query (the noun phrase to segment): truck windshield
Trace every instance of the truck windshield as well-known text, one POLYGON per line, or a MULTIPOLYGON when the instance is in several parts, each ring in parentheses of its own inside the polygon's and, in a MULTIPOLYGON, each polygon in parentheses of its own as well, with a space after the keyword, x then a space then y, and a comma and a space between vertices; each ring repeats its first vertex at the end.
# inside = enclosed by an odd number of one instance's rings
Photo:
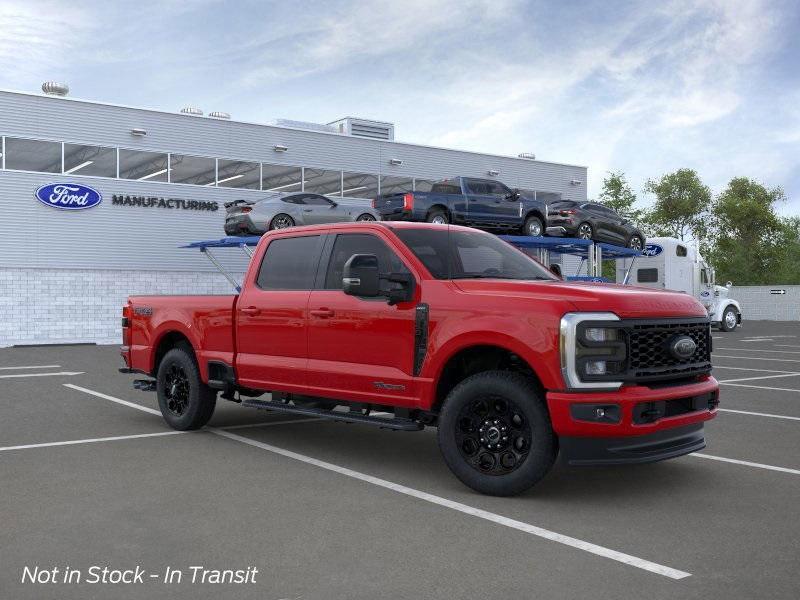
POLYGON ((394 233, 409 247, 436 279, 470 279, 477 278, 527 280, 553 280, 557 279, 544 267, 510 245, 493 235, 478 230, 467 231, 448 228, 433 229, 401 228, 394 229, 394 233))

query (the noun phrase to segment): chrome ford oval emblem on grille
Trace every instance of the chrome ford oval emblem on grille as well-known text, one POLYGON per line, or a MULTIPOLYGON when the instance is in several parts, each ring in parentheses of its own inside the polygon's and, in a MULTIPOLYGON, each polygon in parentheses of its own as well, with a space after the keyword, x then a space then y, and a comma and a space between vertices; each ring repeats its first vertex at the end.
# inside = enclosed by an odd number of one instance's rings
POLYGON ((677 336, 672 339, 669 344, 669 351, 675 358, 684 360, 692 357, 697 349, 697 345, 693 339, 689 336, 681 335, 682 336, 677 336))

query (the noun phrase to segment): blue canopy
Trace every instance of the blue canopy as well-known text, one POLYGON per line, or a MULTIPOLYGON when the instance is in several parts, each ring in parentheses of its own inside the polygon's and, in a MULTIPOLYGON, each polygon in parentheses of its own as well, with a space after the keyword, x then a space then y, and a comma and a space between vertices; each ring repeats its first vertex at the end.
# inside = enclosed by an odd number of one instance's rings
MULTIPOLYGON (((544 249, 561 254, 570 254, 584 256, 588 254, 588 249, 593 241, 573 238, 539 237, 521 236, 501 235, 500 238, 519 248, 527 248, 544 249)), ((641 251, 600 242, 595 242, 602 250, 602 255, 604 259, 628 258, 641 255, 641 251)))
POLYGON ((216 240, 209 240, 193 242, 187 245, 181 246, 181 248, 197 248, 201 249, 210 248, 235 248, 245 246, 255 246, 260 242, 261 236, 230 236, 216 240))

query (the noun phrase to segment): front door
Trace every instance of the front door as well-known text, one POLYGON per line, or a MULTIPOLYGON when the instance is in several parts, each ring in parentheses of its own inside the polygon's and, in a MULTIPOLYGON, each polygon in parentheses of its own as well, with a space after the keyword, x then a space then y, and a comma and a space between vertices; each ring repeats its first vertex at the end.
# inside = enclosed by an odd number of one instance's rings
POLYGON ((304 203, 302 210, 305 224, 323 224, 341 221, 340 210, 335 202, 322 195, 316 194, 306 194, 303 199, 304 203))
POLYGON ((305 385, 305 371, 308 357, 307 322, 308 301, 314 282, 323 243, 323 235, 311 235, 300 237, 278 237, 270 241, 259 269, 252 279, 247 281, 237 302, 236 314, 237 378, 240 385, 265 390, 291 391, 305 385))
POLYGON ((384 298, 362 298, 346 295, 342 290, 342 276, 345 262, 354 254, 373 254, 378 257, 381 273, 409 271, 387 241, 375 233, 341 233, 328 239, 331 246, 323 280, 311 294, 309 302, 309 345, 308 384, 314 395, 401 406, 416 406, 416 393, 413 372, 415 318, 415 302, 408 302, 390 306, 384 298))
POLYGON ((467 195, 469 221, 478 225, 493 226, 506 226, 519 223, 519 200, 506 198, 512 192, 501 183, 488 180, 478 180, 466 179, 467 195))

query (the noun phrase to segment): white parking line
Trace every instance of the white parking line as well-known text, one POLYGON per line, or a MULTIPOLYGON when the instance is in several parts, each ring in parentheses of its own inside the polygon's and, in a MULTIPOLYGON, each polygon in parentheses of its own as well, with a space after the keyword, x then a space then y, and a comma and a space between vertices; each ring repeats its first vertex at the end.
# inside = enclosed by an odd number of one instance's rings
POLYGON ((0 375, 0 379, 21 378, 37 377, 58 376, 73 376, 77 375, 84 374, 84 372, 52 372, 48 373, 34 373, 16 374, 0 375))
POLYGON ((21 370, 33 369, 56 368, 61 368, 61 365, 33 365, 31 366, 10 366, 0 367, 0 370, 21 370))
POLYGON ((561 534, 533 525, 505 517, 497 514, 379 478, 258 441, 225 431, 212 429, 217 435, 330 471, 364 482, 437 505, 539 537, 553 541, 619 562, 674 579, 681 579, 691 576, 691 574, 582 540, 561 534))
POLYGON ((796 371, 785 371, 772 369, 760 368, 749 368, 734 366, 713 365, 713 370, 720 369, 727 369, 745 371, 770 372, 776 373, 795 374, 799 373, 796 371))
POLYGON ((720 412, 725 412, 741 414, 753 416, 767 417, 774 418, 790 420, 795 420, 800 421, 800 417, 789 416, 785 415, 779 415, 768 413, 763 413, 757 412, 728 409, 718 408, 717 410, 720 412))
POLYGON ((783 373, 778 374, 761 376, 744 378, 740 378, 728 380, 720 380, 717 382, 721 384, 726 383, 730 383, 744 381, 760 380, 774 378, 785 378, 800 375, 800 373, 793 373, 789 374, 783 373))
POLYGON ((791 354, 800 354, 800 351, 791 351, 775 350, 761 349, 749 348, 745 349, 729 348, 717 348, 717 350, 736 351, 757 352, 768 353, 791 354))
MULTIPOLYGON (((575 538, 489 512, 372 476, 250 439, 219 428, 206 428, 205 430, 226 438, 253 446, 290 458, 416 498, 546 539, 554 541, 673 579, 682 579, 692 575, 687 572, 678 570, 575 538)), ((136 409, 151 413, 161 414, 152 409, 92 390, 69 384, 63 384, 67 387, 136 409)))
POLYGON ((796 475, 800 475, 800 470, 783 467, 764 464, 716 456, 699 453, 693 453, 688 455, 690 456, 735 464, 769 470, 793 474, 796 475))
POLYGON ((754 385, 739 383, 730 383, 722 384, 737 387, 752 388, 757 389, 775 391, 800 392, 800 389, 771 387, 754 385))
POLYGON ((769 357, 736 356, 722 355, 716 355, 715 353, 714 358, 718 358, 739 359, 751 361, 754 360, 766 361, 779 362, 783 362, 800 363, 800 360, 794 359, 781 359, 769 357))
POLYGON ((171 431, 160 432, 119 436, 73 440, 35 444, 0 447, 0 452, 26 449, 52 447, 93 443, 114 441, 174 435, 188 433, 190 432, 180 431, 171 430, 171 431))
POLYGON ((72 384, 63 384, 65 387, 85 393, 123 405, 156 415, 161 416, 161 412, 157 410, 111 396, 72 384))

